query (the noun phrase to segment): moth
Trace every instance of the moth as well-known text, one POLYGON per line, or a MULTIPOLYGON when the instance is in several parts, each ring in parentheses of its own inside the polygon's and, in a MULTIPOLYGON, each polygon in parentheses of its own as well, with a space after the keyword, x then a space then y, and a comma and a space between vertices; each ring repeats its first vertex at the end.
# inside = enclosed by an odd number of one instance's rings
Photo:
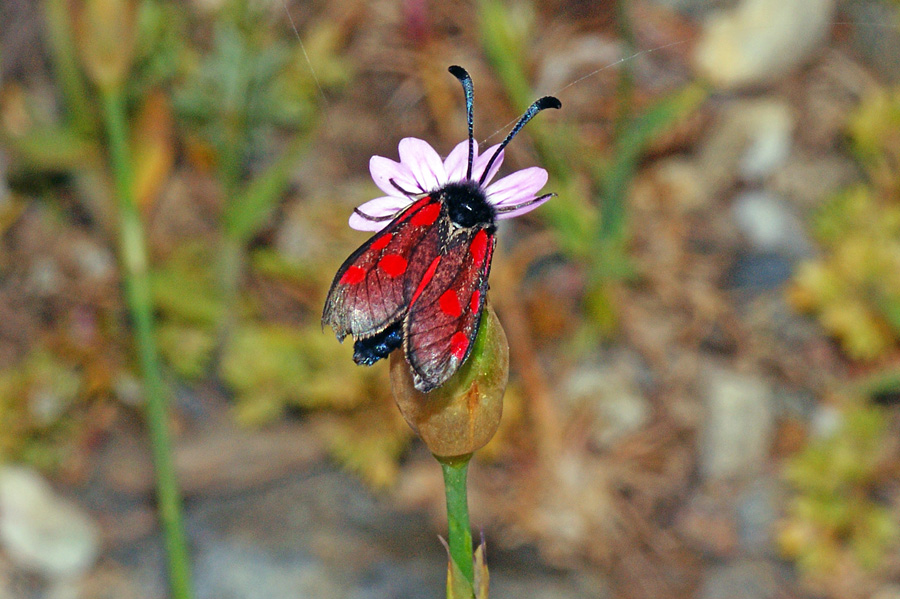
POLYGON ((369 164, 374 179, 389 196, 371 201, 354 210, 350 223, 352 227, 377 232, 346 259, 335 275, 324 306, 322 324, 331 326, 340 342, 349 334, 354 340, 354 362, 369 366, 401 347, 412 372, 415 388, 426 393, 445 383, 469 357, 481 321, 496 238, 497 221, 532 210, 555 194, 535 195, 547 181, 546 170, 531 166, 490 184, 502 161, 504 149, 527 122, 544 109, 561 107, 560 101, 551 95, 540 98, 527 109, 501 144, 478 156, 473 130, 473 87, 471 78, 464 68, 452 65, 448 70, 461 82, 465 96, 469 136, 443 162, 425 141, 408 138, 400 142, 400 164, 376 155, 369 164))

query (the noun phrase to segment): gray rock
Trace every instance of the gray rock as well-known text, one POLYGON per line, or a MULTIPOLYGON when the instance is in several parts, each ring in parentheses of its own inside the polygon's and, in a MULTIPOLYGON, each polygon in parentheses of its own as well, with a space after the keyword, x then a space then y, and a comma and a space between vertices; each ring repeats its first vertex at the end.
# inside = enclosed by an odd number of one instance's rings
POLYGON ((113 382, 113 390, 116 398, 126 405, 133 407, 140 407, 144 400, 144 392, 142 383, 133 373, 126 371, 122 371, 115 375, 113 382))
POLYGON ((707 14, 710 10, 729 8, 735 4, 735 0, 654 0, 654 3, 673 11, 689 16, 696 17, 707 14))
POLYGON ((729 288, 747 293, 752 296, 759 293, 779 288, 790 279, 793 273, 792 262, 780 254, 751 252, 746 254, 739 255, 729 271, 727 280, 729 288))
POLYGON ((716 195, 728 189, 739 178, 748 182, 760 182, 774 173, 787 162, 792 148, 792 137, 796 119, 789 105, 785 101, 769 99, 752 99, 727 103, 717 116, 714 126, 698 152, 697 167, 702 174, 707 194, 716 195))
POLYGON ((581 366, 570 375, 564 385, 565 397, 575 408, 586 408, 594 417, 592 436, 599 446, 609 446, 625 436, 638 430, 645 425, 650 416, 650 404, 642 392, 638 383, 638 366, 623 358, 612 364, 594 364, 581 366))
POLYGON ((876 0, 858 0, 843 3, 842 8, 851 18, 854 25, 852 39, 854 47, 884 76, 893 82, 900 82, 900 32, 896 26, 898 15, 897 5, 876 0))
MULTIPOLYGON (((436 536, 446 530, 436 530, 425 514, 395 512, 388 503, 374 498, 352 476, 328 470, 314 474, 301 475, 228 499, 219 497, 189 505, 185 519, 195 553, 195 576, 198 599, 242 599, 269 598, 426 599, 439 596, 445 584, 447 557, 436 536)), ((488 554, 493 597, 525 596, 567 599, 583 599, 607 596, 583 591, 573 575, 552 572, 537 561, 535 555, 514 555, 490 544, 488 554), (530 589, 523 595, 518 591, 530 589)), ((143 549, 135 553, 142 568, 151 552, 143 549)), ((159 577, 162 566, 154 563, 148 571, 159 577)))
POLYGON ((108 248, 100 245, 88 238, 81 238, 74 241, 72 247, 76 263, 83 276, 90 281, 97 282, 103 282, 115 276, 117 268, 115 258, 108 248))
POLYGON ((706 22, 695 52, 695 65, 700 75, 707 78, 715 85, 726 88, 739 87, 771 82, 804 63, 825 39, 830 28, 835 7, 835 0, 742 0, 735 9, 711 15, 706 22))
POLYGON ((705 418, 700 437, 700 470, 707 479, 735 479, 745 477, 759 471, 767 456, 774 427, 774 400, 772 390, 766 381, 758 377, 716 367, 705 371, 704 391, 705 395, 705 418))
POLYGON ((70 579, 59 579, 51 582, 47 589, 42 594, 42 599, 83 599, 83 595, 81 587, 78 581, 70 579))
POLYGON ((701 599, 766 599, 776 597, 779 588, 777 573, 771 565, 763 561, 738 561, 733 563, 712 567, 706 574, 697 596, 701 599))
POLYGON ((577 589, 565 581, 558 581, 549 576, 535 577, 530 579, 525 577, 512 578, 502 575, 495 575, 492 570, 490 581, 490 597, 513 598, 517 597, 526 598, 555 599, 581 599, 588 597, 595 599, 607 599, 613 596, 608 584, 602 580, 591 581, 590 588, 577 589))
POLYGON ((756 103, 756 113, 751 115, 753 120, 747 119, 755 126, 751 132, 749 143, 741 157, 738 167, 744 181, 762 181, 785 163, 790 155, 792 144, 792 135, 795 124, 795 119, 788 105, 780 102, 763 101, 756 103))
POLYGON ((435 589, 441 588, 444 583, 442 572, 435 571, 426 560, 413 560, 400 563, 388 560, 384 560, 370 568, 348 595, 348 599, 381 599, 385 598, 398 599, 430 599, 435 596, 435 589))
POLYGON ((94 522, 73 503, 56 495, 50 486, 35 471, 21 467, 5 466, 0 469, 0 542, 11 560, 21 567, 51 578, 74 578, 86 572, 95 562, 99 549, 99 532, 94 522))
POLYGON ((318 599, 334 599, 347 596, 347 588, 339 584, 321 564, 315 561, 298 559, 298 555, 281 555, 265 550, 253 541, 246 542, 224 539, 214 543, 206 543, 202 551, 195 559, 195 586, 198 599, 268 599, 278 597, 314 597, 318 599))
POLYGON ((768 557, 773 551, 773 530, 779 515, 778 509, 777 486, 774 480, 765 477, 761 477, 750 484, 741 494, 738 500, 736 511, 739 539, 745 554, 760 557, 768 557))
POLYGON ((871 599, 900 599, 900 585, 896 584, 888 584, 875 591, 875 592, 871 597, 871 599))
POLYGON ((26 285, 29 292, 39 297, 48 297, 58 293, 63 283, 63 274, 57 261, 51 257, 45 256, 36 256, 34 261, 30 266, 26 285))
POLYGON ((842 411, 834 405, 819 404, 810 418, 810 425, 811 433, 813 438, 822 438, 829 437, 837 433, 843 424, 844 417, 842 411))
POLYGON ((805 235, 804 228, 800 220, 782 200, 764 191, 745 191, 735 198, 732 211, 737 226, 755 251, 776 253, 791 258, 798 258, 812 254, 812 245, 805 235))

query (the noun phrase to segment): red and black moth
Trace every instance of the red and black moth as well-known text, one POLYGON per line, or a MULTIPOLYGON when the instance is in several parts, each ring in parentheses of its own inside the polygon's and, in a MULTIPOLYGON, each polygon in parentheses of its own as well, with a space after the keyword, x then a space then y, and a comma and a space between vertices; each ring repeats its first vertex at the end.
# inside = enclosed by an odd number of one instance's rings
MULTIPOLYGON (((561 107, 559 100, 551 96, 542 97, 529 107, 487 162, 478 161, 479 179, 473 177, 476 148, 473 133, 473 85, 468 72, 456 65, 448 70, 461 81, 465 94, 468 128, 468 148, 465 177, 427 190, 416 178, 418 189, 408 189, 392 177, 388 181, 410 205, 393 214, 377 216, 355 209, 355 218, 374 224, 391 221, 353 253, 338 270, 325 302, 322 324, 331 326, 341 342, 348 334, 354 338, 354 362, 369 366, 402 346, 417 389, 425 393, 445 383, 468 358, 481 321, 495 241, 497 219, 522 213, 550 198, 552 194, 518 200, 509 191, 512 182, 492 195, 492 191, 513 175, 486 187, 496 160, 513 137, 541 110, 561 107), (493 202, 493 196, 504 198, 493 202)), ((544 174, 536 189, 546 181, 546 171, 534 169, 544 174)))

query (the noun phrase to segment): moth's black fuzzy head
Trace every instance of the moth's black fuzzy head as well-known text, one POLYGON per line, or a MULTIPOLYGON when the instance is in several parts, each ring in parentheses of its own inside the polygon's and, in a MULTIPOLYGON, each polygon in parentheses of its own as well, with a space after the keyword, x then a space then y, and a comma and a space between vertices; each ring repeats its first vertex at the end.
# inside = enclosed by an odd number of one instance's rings
POLYGON ((496 211, 488 201, 483 188, 478 182, 470 180, 450 183, 439 190, 440 200, 446 205, 450 219, 454 223, 462 227, 485 226, 493 225, 496 217, 496 211))

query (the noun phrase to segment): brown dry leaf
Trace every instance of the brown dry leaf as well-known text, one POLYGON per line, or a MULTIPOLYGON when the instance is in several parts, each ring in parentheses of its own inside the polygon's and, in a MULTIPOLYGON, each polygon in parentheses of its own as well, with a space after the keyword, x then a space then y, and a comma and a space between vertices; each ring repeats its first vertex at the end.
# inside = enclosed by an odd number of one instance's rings
POLYGON ((175 157, 172 108, 166 95, 162 90, 154 90, 147 96, 138 113, 132 139, 134 151, 135 176, 134 189, 136 200, 141 209, 146 212, 151 209, 168 179, 174 164, 175 157))
POLYGON ((486 560, 486 548, 485 543, 481 542, 475 550, 474 577, 474 583, 476 599, 488 599, 489 595, 489 573, 486 560))

